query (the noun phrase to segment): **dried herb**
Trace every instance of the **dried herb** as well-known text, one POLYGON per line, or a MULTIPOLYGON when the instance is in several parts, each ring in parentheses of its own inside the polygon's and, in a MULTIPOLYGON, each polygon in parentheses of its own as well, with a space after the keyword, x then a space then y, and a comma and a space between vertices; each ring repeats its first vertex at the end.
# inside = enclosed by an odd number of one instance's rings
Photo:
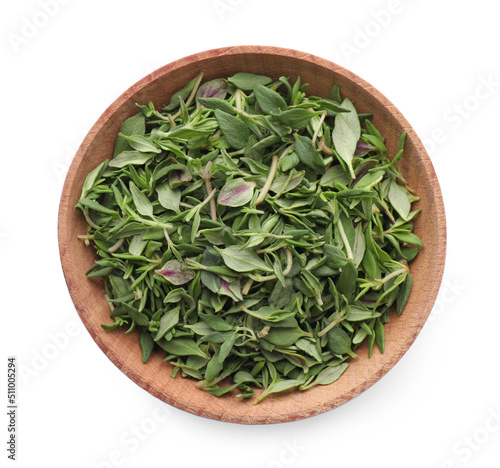
POLYGON ((358 347, 367 340, 370 356, 374 345, 384 353, 384 326, 394 305, 400 315, 410 294, 412 282, 408 264, 424 245, 413 232, 415 196, 399 170, 406 134, 401 135, 397 154, 389 155, 382 136, 366 114, 360 116, 350 98, 342 99, 339 85, 333 84, 329 98, 306 95, 307 85, 282 76, 275 82, 267 76, 241 73, 203 83, 202 73, 173 95, 168 104, 157 110, 153 104, 137 105, 139 112, 122 123, 113 155, 87 175, 77 207, 89 223, 88 232, 80 237, 94 246, 99 258, 86 275, 103 278, 113 323, 103 325, 104 330, 124 329, 127 334, 138 328, 143 363, 159 348, 175 368, 172 374, 197 379, 199 387, 217 397, 235 391, 238 398, 252 398, 257 387, 263 389, 255 403, 274 393, 332 384, 345 372, 358 347))

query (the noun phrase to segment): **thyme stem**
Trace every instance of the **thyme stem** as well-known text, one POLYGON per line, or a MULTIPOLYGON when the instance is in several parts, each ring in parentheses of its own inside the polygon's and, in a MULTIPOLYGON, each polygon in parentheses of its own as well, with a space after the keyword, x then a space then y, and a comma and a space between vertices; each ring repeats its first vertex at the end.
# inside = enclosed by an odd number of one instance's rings
POLYGON ((316 140, 322 125, 326 117, 327 113, 325 110, 321 116, 321 117, 316 127, 312 140, 313 147, 315 144, 315 142, 316 140))
POLYGON ((338 223, 339 232, 346 248, 347 254, 348 259, 352 261, 354 259, 350 244, 348 240, 342 223, 340 219, 339 218, 338 223))
POLYGON ((256 205, 262 202, 265 198, 271 186, 275 176, 277 168, 278 162, 279 157, 275 154, 272 159, 271 165, 267 180, 258 197, 254 204, 255 205, 256 205))
MULTIPOLYGON (((187 108, 189 106, 194 98, 204 75, 204 74, 203 70, 198 76, 192 91, 191 92, 185 104, 187 108)), ((181 115, 182 111, 180 110, 171 118, 174 120, 181 115)))

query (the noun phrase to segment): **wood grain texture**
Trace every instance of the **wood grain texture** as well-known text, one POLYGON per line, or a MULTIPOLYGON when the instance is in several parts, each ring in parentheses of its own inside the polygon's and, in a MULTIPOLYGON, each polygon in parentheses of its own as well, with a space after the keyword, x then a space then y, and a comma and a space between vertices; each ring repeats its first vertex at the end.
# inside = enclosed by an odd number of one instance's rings
POLYGON ((68 288, 77 311, 93 339, 112 362, 137 384, 164 402, 199 416, 230 422, 248 424, 277 423, 302 419, 330 410, 350 400, 374 384, 396 364, 412 344, 422 328, 434 304, 442 278, 446 249, 446 230, 444 206, 440 189, 432 164, 421 142, 408 122, 388 99, 366 82, 346 69, 316 56, 294 50, 260 46, 237 46, 212 50, 189 56, 158 69, 141 80, 120 96, 100 117, 82 143, 68 172, 60 202, 58 229, 61 262, 68 288), (74 208, 80 196, 82 184, 87 174, 105 159, 112 156, 116 135, 122 122, 136 112, 135 103, 145 104, 151 101, 158 107, 167 102, 173 93, 201 71, 205 72, 204 81, 229 76, 242 71, 268 75, 276 79, 282 75, 292 77, 301 76, 303 83, 310 83, 308 93, 328 97, 331 86, 336 82, 340 83, 342 95, 351 98, 359 113, 372 112, 374 124, 386 138, 386 144, 391 155, 395 154, 399 137, 404 129, 408 132, 403 159, 403 173, 420 198, 415 207, 423 209, 415 224, 415 232, 423 240, 425 247, 410 267, 413 278, 413 289, 403 314, 399 317, 394 313, 385 328, 386 344, 383 356, 377 349, 369 360, 366 345, 357 350, 357 356, 340 380, 329 386, 316 386, 305 392, 293 391, 283 395, 271 396, 254 406, 251 402, 231 397, 216 398, 198 389, 194 380, 170 377, 171 365, 162 361, 163 353, 155 353, 146 365, 142 364, 137 334, 124 335, 122 331, 106 332, 99 325, 110 322, 108 306, 104 300, 104 290, 100 280, 88 279, 84 273, 95 261, 93 250, 76 237, 86 232, 86 222, 74 208))

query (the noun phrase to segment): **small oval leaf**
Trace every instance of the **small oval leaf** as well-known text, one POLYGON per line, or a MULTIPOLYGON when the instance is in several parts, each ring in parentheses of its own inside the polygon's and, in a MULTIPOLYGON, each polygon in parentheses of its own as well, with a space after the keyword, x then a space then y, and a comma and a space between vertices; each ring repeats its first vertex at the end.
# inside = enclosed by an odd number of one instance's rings
POLYGON ((181 285, 186 283, 193 279, 195 275, 194 271, 187 269, 186 263, 176 260, 170 260, 160 269, 155 271, 155 273, 163 276, 170 282, 175 285, 181 285))
POLYGON ((249 202, 252 198, 256 184, 253 182, 248 182, 241 178, 235 179, 225 185, 221 190, 218 202, 221 205, 235 207, 242 206, 249 202))
POLYGON ((223 100, 227 93, 228 85, 226 80, 222 79, 216 79, 205 83, 201 85, 197 92, 196 98, 217 98, 223 100))

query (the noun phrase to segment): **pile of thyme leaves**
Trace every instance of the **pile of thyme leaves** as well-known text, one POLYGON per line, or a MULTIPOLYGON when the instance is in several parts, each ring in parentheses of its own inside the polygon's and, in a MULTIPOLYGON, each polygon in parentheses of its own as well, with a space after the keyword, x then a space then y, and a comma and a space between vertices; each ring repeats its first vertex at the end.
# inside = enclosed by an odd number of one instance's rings
POLYGON ((87 175, 77 207, 88 221, 88 233, 78 236, 94 247, 99 258, 87 272, 88 278, 103 277, 113 323, 101 325, 106 330, 138 330, 143 362, 147 362, 154 348, 162 348, 173 367, 172 378, 178 374, 198 380, 198 387, 218 397, 230 392, 241 398, 252 398, 257 387, 262 389, 254 404, 273 393, 331 384, 342 376, 361 343, 367 340, 370 357, 375 344, 384 353, 384 326, 394 305, 400 315, 410 293, 412 278, 407 265, 424 245, 412 231, 416 211, 410 205, 418 199, 399 171, 406 133, 400 137, 397 153, 390 158, 383 137, 371 122, 372 114, 358 114, 352 100, 342 97, 339 85, 334 83, 328 98, 306 95, 308 85, 282 76, 275 82, 270 77, 240 72, 229 78, 203 82, 203 72, 191 80, 158 110, 153 103, 138 105, 138 113, 122 123, 113 155, 87 175))

